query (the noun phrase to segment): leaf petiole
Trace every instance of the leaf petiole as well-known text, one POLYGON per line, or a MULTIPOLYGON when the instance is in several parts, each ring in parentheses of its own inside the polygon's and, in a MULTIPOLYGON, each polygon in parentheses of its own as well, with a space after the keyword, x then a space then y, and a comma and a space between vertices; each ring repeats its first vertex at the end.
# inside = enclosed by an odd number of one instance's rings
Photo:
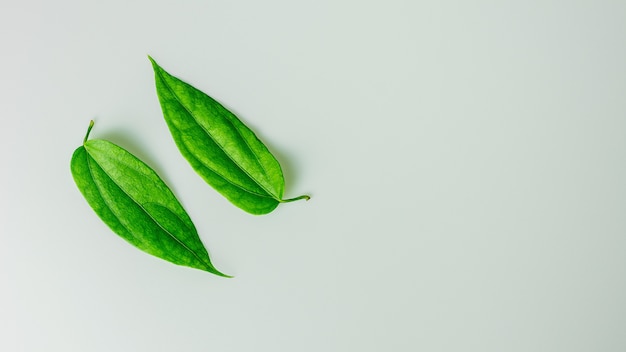
POLYGON ((89 135, 94 125, 94 121, 92 120, 90 120, 89 126, 83 141, 83 145, 87 142, 89 135))
POLYGON ((307 202, 310 198, 310 196, 306 195, 302 195, 297 197, 288 199, 283 199, 278 202, 282 203, 286 203, 295 201, 303 199, 305 199, 307 202))

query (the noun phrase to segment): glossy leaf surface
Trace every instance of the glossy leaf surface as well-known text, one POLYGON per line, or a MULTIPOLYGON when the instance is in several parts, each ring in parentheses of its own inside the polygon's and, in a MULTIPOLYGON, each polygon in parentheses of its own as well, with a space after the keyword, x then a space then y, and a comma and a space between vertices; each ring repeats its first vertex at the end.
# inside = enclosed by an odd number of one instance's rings
POLYGON ((256 135, 232 113, 215 100, 196 88, 171 75, 150 58, 155 74, 155 83, 160 103, 166 122, 178 148, 194 169, 204 180, 235 205, 251 214, 266 214, 275 209, 279 203, 287 202, 299 199, 309 199, 308 195, 289 199, 283 199, 284 185, 283 173, 278 162, 256 135))
POLYGON ((220 276, 229 277, 220 272, 212 265, 207 252, 198 235, 195 227, 187 213, 171 191, 154 170, 126 150, 110 142, 103 140, 88 140, 89 131, 93 125, 92 120, 83 144, 75 150, 71 160, 71 170, 75 183, 89 204, 100 218, 118 235, 136 247, 148 253, 176 264, 204 270, 220 276))

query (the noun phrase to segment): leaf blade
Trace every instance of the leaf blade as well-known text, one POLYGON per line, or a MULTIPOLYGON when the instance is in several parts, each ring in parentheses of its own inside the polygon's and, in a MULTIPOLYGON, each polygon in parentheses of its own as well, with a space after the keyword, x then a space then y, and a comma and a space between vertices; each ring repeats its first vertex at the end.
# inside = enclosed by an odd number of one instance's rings
POLYGON ((235 205, 250 213, 259 215, 268 213, 274 210, 278 204, 283 202, 284 180, 281 167, 276 159, 254 133, 233 114, 215 100, 201 91, 168 73, 149 56, 154 70, 157 93, 164 117, 176 144, 183 155, 199 175, 210 185, 235 205))
POLYGON ((180 203, 159 176, 147 165, 126 150, 110 142, 102 140, 89 140, 75 150, 71 162, 71 172, 77 186, 91 207, 106 225, 114 232, 131 244, 145 252, 178 265, 186 266, 210 272, 219 276, 228 277, 214 267, 205 248, 200 239, 193 223, 180 203))

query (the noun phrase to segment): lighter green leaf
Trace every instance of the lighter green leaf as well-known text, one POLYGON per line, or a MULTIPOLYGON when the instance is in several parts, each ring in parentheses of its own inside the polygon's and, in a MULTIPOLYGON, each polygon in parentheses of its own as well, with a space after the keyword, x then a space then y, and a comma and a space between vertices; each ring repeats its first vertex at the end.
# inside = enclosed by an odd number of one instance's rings
POLYGON ((178 148, 194 169, 205 181, 235 205, 252 214, 266 214, 275 209, 279 203, 288 202, 300 199, 310 199, 305 195, 290 199, 283 199, 284 181, 280 164, 253 132, 234 115, 219 103, 199 90, 168 73, 150 57, 155 74, 156 89, 166 122, 178 148))
POLYGON ((103 140, 87 140, 93 124, 92 120, 82 146, 76 148, 71 161, 71 171, 76 184, 88 203, 102 220, 118 235, 136 247, 148 253, 176 264, 204 270, 220 276, 229 277, 219 271, 213 266, 207 253, 190 218, 172 192, 154 170, 126 150, 110 142, 103 140))

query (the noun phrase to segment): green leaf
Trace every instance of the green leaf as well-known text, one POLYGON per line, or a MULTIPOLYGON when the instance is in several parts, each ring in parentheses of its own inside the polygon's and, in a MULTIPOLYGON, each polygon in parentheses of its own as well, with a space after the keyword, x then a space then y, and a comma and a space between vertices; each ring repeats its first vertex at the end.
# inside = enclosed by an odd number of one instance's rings
POLYGON ((305 195, 290 199, 283 199, 284 181, 281 167, 276 159, 254 133, 232 113, 215 100, 199 90, 168 73, 149 57, 154 69, 156 88, 160 103, 166 122, 178 148, 194 169, 203 179, 236 206, 252 214, 265 214, 274 210, 279 203, 303 199, 309 200, 309 196, 305 195))
POLYGON ((76 149, 71 159, 71 171, 76 184, 88 203, 102 220, 118 235, 136 247, 148 253, 176 264, 195 268, 225 277, 230 277, 220 272, 213 266, 207 253, 190 218, 172 192, 152 168, 124 149, 110 142, 103 140, 87 140, 93 124, 92 120, 82 145, 76 149))

